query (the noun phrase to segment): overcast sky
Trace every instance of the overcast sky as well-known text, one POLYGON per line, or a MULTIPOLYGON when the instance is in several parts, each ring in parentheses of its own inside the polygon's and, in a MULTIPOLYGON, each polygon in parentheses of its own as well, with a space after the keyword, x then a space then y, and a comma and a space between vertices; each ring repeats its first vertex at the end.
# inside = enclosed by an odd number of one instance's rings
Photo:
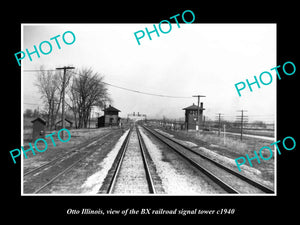
MULTIPOLYGON (((53 51, 48 55, 42 55, 38 59, 36 55, 32 55, 32 62, 27 58, 22 61, 22 70, 38 69, 42 65, 47 69, 71 65, 77 68, 90 67, 105 77, 105 82, 130 89, 156 94, 187 97, 191 98, 171 98, 151 96, 130 92, 113 87, 108 87, 110 95, 113 100, 113 106, 121 110, 120 116, 126 117, 128 113, 137 112, 145 114, 150 118, 157 117, 180 118, 184 117, 184 111, 181 109, 198 102, 196 98, 192 98, 192 95, 201 94, 207 96, 201 99, 204 103, 205 110, 204 115, 211 119, 215 119, 217 113, 223 113, 225 119, 232 119, 238 114, 237 110, 246 109, 248 115, 253 115, 253 119, 265 119, 269 121, 275 116, 276 98, 276 84, 275 73, 269 69, 276 66, 276 24, 180 24, 180 29, 173 23, 171 32, 167 34, 160 33, 160 38, 153 32, 151 41, 147 36, 140 40, 141 45, 137 44, 134 33, 139 30, 152 29, 154 24, 36 24, 23 24, 23 37, 22 50, 33 51, 33 45, 39 46, 41 41, 49 41, 53 44, 53 51), (248 79, 254 81, 253 75, 259 76, 262 71, 270 71, 274 78, 272 84, 258 88, 254 86, 254 91, 250 93, 249 89, 242 91, 242 97, 238 96, 234 84, 248 79), (50 41, 50 38, 62 34, 66 31, 72 31, 77 38, 73 45, 67 45, 60 39, 61 50, 58 50, 54 40, 50 41)), ((33 84, 37 73, 31 72, 23 72, 23 96, 24 108, 34 108, 41 103, 40 96, 33 84)))

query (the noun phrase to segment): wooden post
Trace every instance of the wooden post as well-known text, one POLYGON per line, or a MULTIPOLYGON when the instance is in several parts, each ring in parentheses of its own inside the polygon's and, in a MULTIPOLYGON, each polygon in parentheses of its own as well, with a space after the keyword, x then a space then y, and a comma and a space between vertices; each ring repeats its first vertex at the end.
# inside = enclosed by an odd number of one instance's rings
POLYGON ((225 136, 226 130, 226 126, 227 125, 223 124, 223 128, 224 138, 224 146, 226 143, 225 136))
POLYGON ((244 115, 244 112, 248 110, 238 110, 241 111, 241 116, 237 116, 237 119, 241 119, 241 127, 240 125, 241 129, 241 133, 240 138, 242 142, 243 136, 243 127, 245 116, 246 118, 248 117, 244 115))
MULTIPOLYGON (((65 87, 66 71, 68 69, 75 69, 75 67, 64 67, 60 68, 55 68, 58 70, 59 70, 63 69, 64 71, 63 78, 62 93, 62 129, 66 128, 65 127, 65 87)), ((62 140, 64 137, 64 131, 60 132, 62 133, 62 140)))
POLYGON ((197 117, 197 121, 198 129, 195 130, 201 131, 200 130, 200 107, 199 109, 200 105, 200 97, 207 97, 203 95, 196 95, 191 97, 197 97, 198 98, 198 102, 197 117))

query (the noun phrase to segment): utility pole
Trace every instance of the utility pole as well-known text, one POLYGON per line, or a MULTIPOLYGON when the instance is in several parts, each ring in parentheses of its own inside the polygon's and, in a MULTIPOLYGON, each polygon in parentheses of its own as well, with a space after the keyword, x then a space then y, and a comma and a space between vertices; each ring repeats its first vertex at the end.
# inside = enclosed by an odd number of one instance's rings
POLYGON ((223 138, 224 141, 224 146, 226 144, 225 137, 226 130, 226 126, 224 122, 223 127, 224 140, 223 138))
POLYGON ((238 121, 240 118, 241 122, 241 134, 240 138, 242 141, 243 133, 243 127, 244 119, 248 117, 244 115, 244 112, 248 111, 246 110, 239 110, 237 111, 241 111, 241 116, 237 116, 238 121))
MULTIPOLYGON (((65 87, 66 73, 67 69, 75 69, 75 67, 64 67, 60 68, 55 68, 58 70, 64 70, 63 78, 62 93, 62 129, 65 128, 65 111, 64 113, 65 109, 65 87)), ((64 131, 62 131, 62 140, 64 137, 64 131)))
POLYGON ((90 130, 90 125, 91 117, 92 113, 91 115, 91 109, 90 107, 89 116, 89 128, 90 130))
POLYGON ((207 97, 203 95, 195 95, 191 97, 197 97, 198 99, 198 105, 197 114, 197 118, 198 130, 200 130, 200 97, 207 97))
POLYGON ((221 113, 218 113, 218 136, 220 136, 221 126, 221 113))

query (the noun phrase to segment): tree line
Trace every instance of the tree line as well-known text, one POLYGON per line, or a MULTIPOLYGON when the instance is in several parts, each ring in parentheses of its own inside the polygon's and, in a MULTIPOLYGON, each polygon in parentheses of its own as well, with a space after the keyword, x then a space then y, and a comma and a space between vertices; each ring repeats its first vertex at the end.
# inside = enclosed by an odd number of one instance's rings
MULTIPOLYGON (((94 105, 103 109, 105 105, 111 102, 105 83, 103 84, 104 76, 94 71, 90 68, 81 68, 83 69, 70 70, 66 72, 65 83, 65 111, 71 111, 74 119, 75 128, 87 128, 91 113, 92 108, 94 105)), ((62 104, 63 76, 63 71, 59 71, 45 70, 41 67, 36 79, 35 85, 37 86, 43 101, 43 107, 45 118, 47 122, 47 126, 49 129, 53 129, 60 113, 62 104)))

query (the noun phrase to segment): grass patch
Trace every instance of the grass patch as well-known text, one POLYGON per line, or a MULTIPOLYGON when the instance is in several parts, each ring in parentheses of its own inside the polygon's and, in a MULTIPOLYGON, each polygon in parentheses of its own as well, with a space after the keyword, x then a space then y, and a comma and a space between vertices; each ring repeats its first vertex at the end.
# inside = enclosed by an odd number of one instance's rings
POLYGON ((221 147, 226 149, 230 149, 234 152, 236 153, 239 152, 247 152, 249 148, 248 144, 239 140, 236 140, 232 138, 228 137, 225 138, 225 142, 223 137, 212 133, 209 134, 205 133, 200 133, 196 132, 192 134, 187 135, 189 136, 207 142, 211 145, 214 145, 209 147, 221 147))

